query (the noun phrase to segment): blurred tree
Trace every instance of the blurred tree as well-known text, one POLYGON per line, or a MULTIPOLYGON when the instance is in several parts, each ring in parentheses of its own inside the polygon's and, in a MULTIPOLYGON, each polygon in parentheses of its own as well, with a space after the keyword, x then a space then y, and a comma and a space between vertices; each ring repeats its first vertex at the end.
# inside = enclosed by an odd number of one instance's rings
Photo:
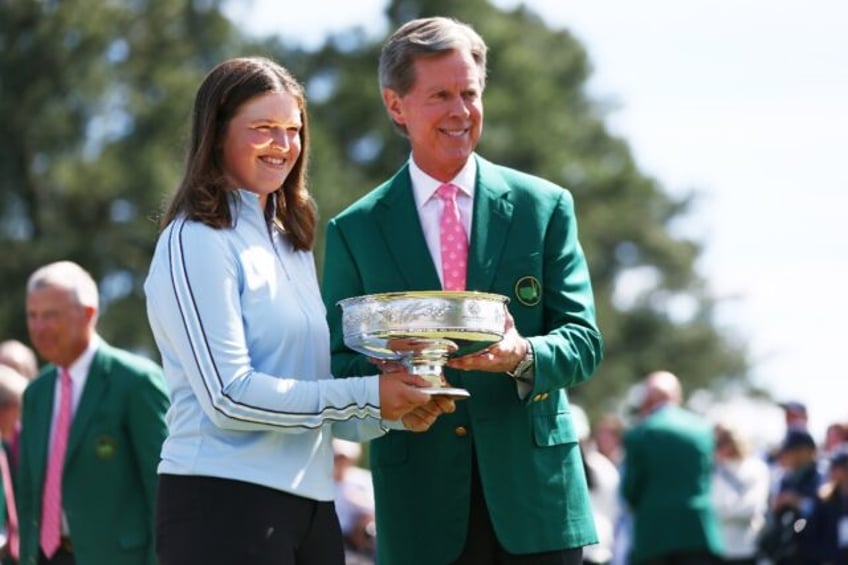
POLYGON ((102 301, 101 333, 118 344, 154 353, 144 310, 142 286, 157 231, 155 218, 165 193, 176 188, 182 166, 184 142, 194 92, 203 74, 224 55, 235 52, 240 36, 219 10, 218 0, 135 0, 131 2, 13 0, 0 2, 0 131, 5 147, 0 154, 0 242, 4 259, 0 264, 0 335, 26 340, 24 308, 25 280, 41 263, 71 258, 89 270, 100 283, 102 301))
MULTIPOLYGON (((381 43, 355 29, 332 36, 317 51, 308 53, 286 43, 283 36, 247 40, 221 12, 225 0, 134 0, 129 2, 33 0, 0 1, 0 128, 5 150, 0 153, 0 250, 0 336, 26 340, 23 288, 28 275, 43 262, 69 257, 87 267, 100 282, 104 307, 100 330, 108 340, 155 355, 144 311, 142 284, 157 233, 155 218, 164 196, 174 190, 180 178, 191 105, 198 82, 213 65, 226 57, 251 53, 273 55, 308 85, 313 157, 310 180, 324 221, 391 174, 408 156, 408 144, 394 132, 380 102, 376 69, 381 43)), ((719 327, 714 315, 716 301, 694 267, 701 245, 674 233, 694 198, 672 199, 656 181, 638 171, 626 142, 611 135, 604 125, 603 108, 585 93, 591 67, 585 50, 568 31, 553 30, 528 9, 498 10, 485 0, 393 0, 386 10, 390 30, 414 16, 452 15, 475 26, 490 46, 489 83, 485 96, 486 123, 479 152, 488 159, 540 175, 568 187, 575 194, 583 244, 589 259, 607 354, 596 377, 574 393, 591 414, 606 408, 647 371, 662 367, 678 373, 689 389, 743 380, 748 370, 744 346, 719 327)), ((316 254, 321 265, 321 240, 316 254)))
MULTIPOLYGON (((478 152, 487 158, 552 180, 569 188, 575 195, 583 246, 590 262, 600 323, 606 341, 606 358, 595 377, 574 393, 593 415, 612 408, 634 382, 656 368, 672 369, 685 383, 688 390, 744 381, 748 368, 744 344, 718 326, 715 316, 716 301, 694 267, 701 249, 697 242, 675 235, 675 228, 692 205, 694 194, 681 199, 670 197, 655 180, 638 171, 627 143, 609 133, 603 122, 604 108, 588 97, 585 86, 592 70, 585 50, 569 32, 549 29, 539 17, 522 6, 506 13, 483 0, 393 0, 386 9, 390 31, 411 18, 436 15, 450 16, 472 24, 489 45, 489 79, 484 98, 486 121, 478 152)), ((325 220, 389 176, 409 155, 409 145, 393 131, 380 100, 376 69, 381 43, 370 40, 359 30, 331 36, 298 74, 308 86, 312 122, 320 131, 321 146, 313 153, 312 184, 325 220)))

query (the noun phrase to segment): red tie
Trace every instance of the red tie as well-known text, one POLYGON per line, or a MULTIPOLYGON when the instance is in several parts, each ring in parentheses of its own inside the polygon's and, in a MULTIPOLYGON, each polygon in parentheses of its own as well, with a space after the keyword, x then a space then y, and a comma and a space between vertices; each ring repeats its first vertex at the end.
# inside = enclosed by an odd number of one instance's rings
POLYGON ((62 367, 60 371, 60 403, 56 418, 54 437, 48 461, 46 477, 43 490, 40 544, 46 557, 51 558, 59 548, 61 539, 62 477, 71 418, 71 379, 68 371, 62 367))
POLYGON ((13 485, 9 463, 5 448, 0 445, 0 472, 2 472, 3 487, 4 489, 7 513, 7 524, 8 546, 10 555, 17 561, 19 554, 19 540, 18 519, 13 485))
POLYGON ((435 193, 443 200, 444 205, 440 221, 440 244, 444 290, 465 290, 466 286, 468 243, 467 235, 461 221, 460 214, 456 204, 457 186, 450 184, 442 184, 435 193))

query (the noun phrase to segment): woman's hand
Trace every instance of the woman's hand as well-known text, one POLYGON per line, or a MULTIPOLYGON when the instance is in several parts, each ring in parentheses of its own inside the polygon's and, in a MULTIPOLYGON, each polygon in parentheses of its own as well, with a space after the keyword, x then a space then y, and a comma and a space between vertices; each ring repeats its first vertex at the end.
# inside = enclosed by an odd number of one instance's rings
POLYGON ((401 420, 406 428, 411 431, 426 431, 442 413, 452 413, 455 409, 454 400, 442 395, 431 395, 418 389, 432 386, 430 382, 419 376, 410 374, 400 366, 396 365, 391 369, 399 369, 386 372, 380 375, 380 395, 381 417, 388 420, 401 420))

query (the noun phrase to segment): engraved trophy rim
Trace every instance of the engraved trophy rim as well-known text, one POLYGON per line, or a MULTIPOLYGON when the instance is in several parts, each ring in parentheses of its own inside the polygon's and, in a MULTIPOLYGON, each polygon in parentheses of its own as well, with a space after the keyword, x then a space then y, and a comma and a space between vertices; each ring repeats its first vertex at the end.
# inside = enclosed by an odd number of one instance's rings
POLYGON ((424 392, 463 398, 470 395, 466 390, 447 386, 443 377, 443 366, 450 357, 464 355, 485 348, 503 338, 509 298, 499 294, 475 291, 456 291, 427 290, 423 291, 402 291, 368 294, 346 298, 336 302, 342 310, 343 336, 346 347, 370 357, 403 362, 411 374, 419 374, 434 384, 424 392))
POLYGON ((420 291, 396 291, 380 293, 367 294, 350 297, 337 301, 336 306, 343 306, 353 303, 373 301, 386 301, 398 298, 439 298, 443 299, 454 298, 474 298, 488 300, 508 304, 510 300, 507 296, 494 293, 478 291, 468 291, 426 290, 420 291))

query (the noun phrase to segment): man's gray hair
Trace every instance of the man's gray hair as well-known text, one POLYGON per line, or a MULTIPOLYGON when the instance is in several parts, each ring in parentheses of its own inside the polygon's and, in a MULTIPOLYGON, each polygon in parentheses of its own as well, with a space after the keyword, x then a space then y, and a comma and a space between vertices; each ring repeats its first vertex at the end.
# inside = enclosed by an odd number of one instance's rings
POLYGON ((416 77, 413 63, 419 58, 441 54, 456 50, 469 52, 480 70, 481 84, 481 91, 485 88, 487 47, 481 36, 468 25, 451 18, 441 17, 413 19, 396 30, 383 46, 379 62, 379 80, 381 89, 388 88, 403 96, 414 86, 416 77))
POLYGON ((98 308, 99 300, 99 295, 96 283, 90 274, 76 263, 69 261, 59 261, 42 266, 30 276, 27 285, 27 293, 47 287, 57 287, 70 291, 76 298, 80 305, 98 308))

